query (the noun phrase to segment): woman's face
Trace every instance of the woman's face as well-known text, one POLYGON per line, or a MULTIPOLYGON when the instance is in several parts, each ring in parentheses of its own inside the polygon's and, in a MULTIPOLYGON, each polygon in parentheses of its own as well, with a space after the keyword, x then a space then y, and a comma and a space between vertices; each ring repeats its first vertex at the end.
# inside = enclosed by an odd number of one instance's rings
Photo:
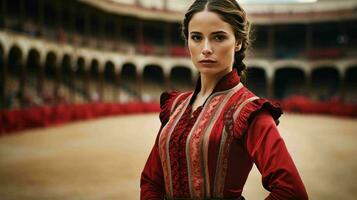
POLYGON ((231 25, 220 18, 218 14, 208 11, 202 11, 193 15, 188 25, 188 46, 193 63, 200 73, 209 76, 221 76, 226 74, 232 70, 234 58, 234 53, 240 49, 240 43, 236 39, 231 25))

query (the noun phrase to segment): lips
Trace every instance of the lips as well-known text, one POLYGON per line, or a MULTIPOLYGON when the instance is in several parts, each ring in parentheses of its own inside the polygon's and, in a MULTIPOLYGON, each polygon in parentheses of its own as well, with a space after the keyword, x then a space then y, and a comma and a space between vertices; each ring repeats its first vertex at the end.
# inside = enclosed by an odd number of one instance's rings
POLYGON ((212 59, 203 59, 199 61, 199 63, 206 64, 212 64, 218 62, 212 59))

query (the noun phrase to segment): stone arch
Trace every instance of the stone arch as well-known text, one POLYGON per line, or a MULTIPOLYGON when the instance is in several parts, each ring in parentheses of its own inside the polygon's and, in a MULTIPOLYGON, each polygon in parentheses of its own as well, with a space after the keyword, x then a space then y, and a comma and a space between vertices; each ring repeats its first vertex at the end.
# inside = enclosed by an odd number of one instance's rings
POLYGON ((267 60, 263 59, 250 59, 246 61, 247 68, 249 69, 251 67, 256 67, 260 68, 264 70, 267 77, 268 81, 272 81, 274 73, 274 66, 273 68, 272 63, 267 60))
POLYGON ((7 87, 5 88, 6 92, 5 91, 8 100, 6 101, 7 107, 13 108, 20 107, 23 105, 24 96, 25 74, 24 66, 23 61, 23 53, 19 47, 15 45, 10 48, 8 55, 6 66, 7 76, 8 74, 7 81, 7 87))
POLYGON ((143 101, 159 101, 160 94, 161 94, 164 88, 165 80, 163 70, 159 65, 149 64, 144 67, 143 76, 143 88, 142 93, 143 101))
POLYGON ((22 59, 23 54, 20 48, 21 47, 19 47, 15 45, 10 48, 7 60, 7 69, 10 75, 16 75, 16 73, 19 73, 21 68, 23 64, 23 57, 22 59))
POLYGON ((33 98, 40 97, 41 95, 42 78, 41 60, 40 56, 40 52, 36 49, 32 48, 27 55, 26 64, 26 69, 27 73, 25 93, 27 94, 30 101, 32 101, 28 103, 32 103, 33 98))
POLYGON ((193 89, 194 85, 193 77, 192 72, 189 67, 183 66, 174 66, 171 70, 169 80, 170 78, 170 83, 171 89, 177 90, 180 91, 187 91, 193 89))
POLYGON ((115 66, 113 62, 111 61, 107 61, 104 66, 104 73, 103 71, 104 83, 103 87, 104 93, 104 101, 109 102, 113 102, 117 101, 117 97, 118 93, 117 88, 117 83, 118 78, 115 72, 115 66))
POLYGON ((116 77, 115 70, 115 66, 113 62, 112 61, 108 61, 105 63, 104 72, 104 77, 105 81, 113 83, 115 83, 116 77))
POLYGON ((57 95, 58 85, 58 81, 57 62, 57 58, 56 54, 52 51, 48 52, 45 59, 44 72, 44 80, 42 96, 43 100, 45 104, 53 104, 57 95))
MULTIPOLYGON (((310 70, 311 72, 311 67, 307 62, 299 60, 290 59, 288 60, 280 60, 273 62, 271 66, 275 71, 282 68, 295 68, 300 70, 304 72, 304 74, 309 74, 310 70)), ((275 75, 275 72, 274 73, 275 75)))
POLYGON ((339 94, 340 88, 341 78, 338 69, 333 66, 319 66, 319 67, 312 70, 310 78, 310 91, 312 95, 312 98, 318 100, 327 100, 339 94))
POLYGON ((73 102, 73 95, 72 91, 73 83, 72 79, 73 75, 72 66, 72 59, 70 55, 68 54, 64 54, 61 61, 60 72, 60 80, 61 84, 60 85, 58 97, 60 101, 64 103, 67 102, 73 102))
POLYGON ((89 68, 89 74, 88 72, 89 80, 90 80, 88 84, 89 90, 88 88, 90 101, 95 102, 101 101, 102 97, 101 82, 101 76, 99 66, 100 65, 99 61, 95 58, 93 60, 92 58, 89 68))
POLYGON ((99 62, 98 60, 94 58, 91 62, 90 67, 89 74, 90 72, 90 77, 97 78, 99 77, 99 62))
POLYGON ((257 95, 263 97, 268 97, 268 79, 267 74, 264 68, 257 66, 252 66, 248 68, 247 73, 247 77, 246 84, 249 89, 257 95))
POLYGON ((88 96, 87 87, 86 82, 87 84, 87 74, 85 68, 85 59, 82 57, 78 57, 75 64, 74 69, 74 76, 73 80, 75 89, 74 97, 75 97, 74 101, 77 103, 82 103, 86 101, 88 96))
POLYGON ((344 86, 345 96, 344 98, 346 102, 353 103, 357 103, 357 65, 351 65, 351 66, 347 68, 344 82, 344 86))
POLYGON ((26 66, 28 73, 34 74, 41 73, 39 72, 41 65, 40 67, 41 62, 40 53, 37 49, 32 48, 31 50, 30 48, 26 61, 26 66))
POLYGON ((140 98, 139 88, 137 82, 138 84, 138 74, 137 67, 132 63, 124 63, 122 67, 120 75, 120 86, 121 92, 120 101, 123 102, 134 100, 140 98))
POLYGON ((48 52, 46 56, 45 63, 45 75, 48 77, 54 78, 56 74, 57 62, 57 57, 55 53, 51 51, 52 52, 48 52))
POLYGON ((275 72, 273 87, 274 87, 274 97, 279 99, 283 99, 288 97, 292 95, 305 95, 306 93, 306 75, 302 69, 297 67, 292 66, 288 66, 286 67, 280 68, 277 70, 275 72))

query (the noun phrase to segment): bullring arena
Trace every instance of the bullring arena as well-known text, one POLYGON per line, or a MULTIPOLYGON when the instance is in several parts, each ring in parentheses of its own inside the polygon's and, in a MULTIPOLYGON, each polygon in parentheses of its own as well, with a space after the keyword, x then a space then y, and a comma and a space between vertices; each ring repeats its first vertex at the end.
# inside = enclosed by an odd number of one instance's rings
MULTIPOLYGON (((159 115, 159 95, 166 90, 192 90, 198 75, 197 71, 192 65, 179 32, 180 22, 184 11, 192 1, 187 1, 109 0, 48 1, 38 0, 1 0, 0 11, 0 200, 107 199, 139 199, 140 187, 140 175, 160 126, 159 115)), ((247 56, 248 74, 247 86, 258 95, 281 104, 284 110, 278 128, 297 166, 310 198, 314 200, 353 200, 357 198, 357 74, 357 37, 356 14, 357 2, 353 0, 334 1, 330 0, 319 0, 312 3, 299 4, 295 3, 257 4, 243 3, 250 16, 255 34, 252 50, 247 56)), ((262 186, 260 172, 254 166, 242 194, 247 200, 263 199, 269 194, 262 186)))
MULTIPOLYGON (((156 133, 160 127, 157 113, 148 114, 112 117, 74 123, 43 129, 37 129, 21 132, 15 135, 5 136, 0 139, 0 198, 6 200, 25 199, 123 199, 139 199, 139 184, 140 174, 155 139, 156 133)), ((337 199, 354 200, 357 195, 357 177, 356 173, 357 163, 355 156, 357 152, 357 124, 355 119, 342 118, 314 115, 285 114, 280 121, 279 129, 298 168, 307 189, 310 199, 337 199)), ((267 194, 261 184, 259 171, 254 167, 248 179, 247 184, 243 193, 246 199, 264 199, 267 194)))

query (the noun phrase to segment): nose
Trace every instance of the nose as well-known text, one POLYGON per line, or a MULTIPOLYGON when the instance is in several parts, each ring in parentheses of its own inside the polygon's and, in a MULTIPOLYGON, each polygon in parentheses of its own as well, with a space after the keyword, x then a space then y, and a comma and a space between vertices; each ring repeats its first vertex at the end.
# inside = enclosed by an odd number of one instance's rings
POLYGON ((210 42, 207 40, 205 40, 204 43, 203 50, 202 48, 202 53, 204 56, 211 55, 213 52, 210 42))

